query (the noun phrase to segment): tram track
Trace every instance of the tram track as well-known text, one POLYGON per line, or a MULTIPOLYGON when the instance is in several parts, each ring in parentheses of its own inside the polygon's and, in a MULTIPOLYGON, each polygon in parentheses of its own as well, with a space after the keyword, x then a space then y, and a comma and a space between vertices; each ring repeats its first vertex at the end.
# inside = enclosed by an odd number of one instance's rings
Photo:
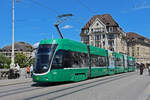
MULTIPOLYGON (((36 84, 37 85, 33 84, 25 84, 27 85, 20 84, 18 87, 18 84, 14 85, 16 88, 12 89, 4 90, 5 91, 0 91, 0 97, 4 97, 12 95, 18 95, 18 94, 31 92, 34 93, 34 91, 40 91, 45 89, 49 91, 46 91, 46 93, 41 93, 35 94, 32 96, 27 97, 24 99, 28 100, 31 99, 35 99, 39 97, 47 96, 48 95, 55 94, 66 91, 70 91, 69 93, 65 93, 56 97, 49 98, 51 99, 49 100, 55 99, 68 95, 84 90, 90 88, 103 84, 113 81, 118 80, 122 78, 130 76, 136 74, 133 72, 130 73, 127 73, 119 74, 111 76, 96 78, 90 79, 85 81, 73 83, 63 84, 58 84, 54 85, 53 83, 53 85, 51 84, 47 86, 40 85, 36 84), (72 89, 76 89, 75 91, 71 91, 72 89), (22 87, 23 85, 25 87, 22 87), (21 87, 19 87, 20 85, 21 87), (81 89, 78 89, 79 88, 81 89)), ((10 88, 12 86, 11 84, 10 88)))
POLYGON ((70 86, 72 87, 63 88, 52 91, 38 95, 26 98, 25 100, 29 100, 34 99, 45 96, 53 94, 53 96, 56 92, 57 93, 63 92, 68 90, 69 92, 59 95, 55 96, 51 98, 48 99, 51 100, 52 100, 66 96, 80 91, 94 87, 100 85, 110 82, 121 79, 122 78, 129 77, 127 76, 135 75, 135 73, 129 73, 131 74, 124 73, 126 74, 121 74, 117 76, 116 75, 112 77, 110 77, 103 79, 99 79, 94 81, 78 84, 80 85, 70 86), (74 89, 77 88, 81 88, 73 91, 69 91, 69 90, 74 89))
POLYGON ((28 81, 30 82, 24 82, 18 83, 14 83, 10 84, 12 83, 4 85, 0 85, 0 87, 9 86, 17 85, 20 84, 31 83, 33 81, 28 81))

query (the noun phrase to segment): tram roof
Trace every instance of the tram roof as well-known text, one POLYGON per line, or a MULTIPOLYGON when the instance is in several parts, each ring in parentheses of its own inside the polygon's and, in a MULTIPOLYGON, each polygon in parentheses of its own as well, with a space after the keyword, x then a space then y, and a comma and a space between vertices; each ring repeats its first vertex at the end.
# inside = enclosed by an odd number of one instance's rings
MULTIPOLYGON (((80 42, 75 41, 67 39, 51 39, 49 40, 41 40, 40 44, 57 44, 60 46, 56 49, 62 49, 75 51, 79 52, 88 53, 87 46, 87 45, 80 42)), ((101 48, 93 47, 95 46, 90 46, 90 54, 101 55, 102 56, 106 56, 106 50, 101 48)))

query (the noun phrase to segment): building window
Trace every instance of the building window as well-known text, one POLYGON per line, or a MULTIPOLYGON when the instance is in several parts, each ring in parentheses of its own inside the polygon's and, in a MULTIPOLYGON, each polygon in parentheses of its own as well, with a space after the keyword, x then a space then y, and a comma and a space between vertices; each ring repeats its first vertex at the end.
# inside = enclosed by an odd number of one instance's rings
POLYGON ((96 47, 99 47, 99 42, 96 42, 96 47))
POLYGON ((87 30, 84 30, 85 35, 87 32, 87 30))
POLYGON ((139 47, 137 47, 137 56, 139 56, 139 47))
POLYGON ((108 39, 114 39, 114 34, 110 34, 109 36, 108 34, 108 39))
POLYGON ((127 47, 128 52, 127 53, 129 56, 129 47, 127 47))
POLYGON ((92 41, 91 43, 92 47, 94 44, 92 41))
POLYGON ((123 45, 122 48, 123 52, 125 48, 124 47, 123 45))
POLYGON ((108 41, 109 46, 113 46, 114 45, 114 41, 108 41))
POLYGON ((105 38, 105 34, 103 34, 103 40, 105 38))
POLYGON ((103 46, 105 46, 105 41, 103 41, 103 46))
POLYGON ((91 29, 91 32, 93 32, 93 29, 91 29))
POLYGON ((97 23, 96 26, 99 26, 99 23, 97 23))
POLYGON ((101 39, 100 35, 96 35, 95 38, 95 40, 100 40, 101 39))
POLYGON ((109 32, 113 32, 113 27, 109 27, 109 32))
POLYGON ((132 47, 132 55, 134 58, 134 51, 135 53, 134 47, 132 47))

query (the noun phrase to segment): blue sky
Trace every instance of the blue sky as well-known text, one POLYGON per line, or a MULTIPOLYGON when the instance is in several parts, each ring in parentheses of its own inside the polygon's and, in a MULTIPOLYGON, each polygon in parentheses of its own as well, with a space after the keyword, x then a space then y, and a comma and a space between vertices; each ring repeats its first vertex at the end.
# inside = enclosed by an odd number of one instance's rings
MULTIPOLYGON (((118 23, 123 29, 126 32, 135 32, 146 37, 150 38, 150 19, 149 21, 150 15, 150 0, 20 0, 20 2, 19 3, 15 3, 15 42, 22 41, 29 42, 27 43, 33 44, 43 39, 48 39, 52 38, 52 36, 55 38, 59 38, 59 36, 54 26, 53 25, 57 19, 57 16, 62 14, 71 13, 75 15, 69 19, 64 23, 60 25, 60 28, 63 33, 64 37, 67 38, 78 41, 80 41, 80 30, 93 15, 109 13, 118 23)), ((3 46, 11 44, 12 28, 12 0, 1 0, 0 7, 0 48, 4 47, 3 46)))

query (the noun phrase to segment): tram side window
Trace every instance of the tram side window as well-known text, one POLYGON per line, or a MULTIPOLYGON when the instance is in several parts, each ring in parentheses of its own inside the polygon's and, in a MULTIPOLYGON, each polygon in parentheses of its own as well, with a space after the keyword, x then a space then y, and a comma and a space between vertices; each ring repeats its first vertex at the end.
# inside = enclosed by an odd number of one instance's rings
POLYGON ((81 67, 88 67, 89 65, 89 63, 88 54, 84 53, 81 53, 81 58, 82 64, 81 62, 81 67))
POLYGON ((63 57, 64 51, 60 50, 61 51, 57 51, 52 63, 52 68, 56 69, 63 68, 62 61, 63 63, 63 57))
POLYGON ((128 62, 128 66, 134 66, 135 64, 135 62, 131 60, 126 61, 128 62))
POLYGON ((66 52, 68 51, 64 51, 67 53, 64 54, 64 58, 62 59, 64 59, 64 63, 63 66, 66 67, 79 68, 84 67, 88 67, 89 62, 88 59, 88 54, 79 52, 70 51, 66 52))
POLYGON ((115 58, 115 66, 123 66, 123 59, 117 58, 115 58))
POLYGON ((132 63, 129 59, 127 62, 129 67, 130 65, 131 67, 132 63))
POLYGON ((91 55, 92 65, 94 67, 103 67, 107 65, 106 62, 106 57, 97 55, 91 55))
POLYGON ((76 52, 71 52, 71 56, 73 61, 71 68, 72 67, 74 68, 79 67, 80 63, 80 58, 78 53, 76 52))
POLYGON ((53 60, 52 67, 52 68, 56 69, 61 68, 77 68, 84 67, 88 67, 89 62, 88 59, 88 55, 85 53, 76 52, 63 50, 59 50, 59 52, 58 50, 53 60))
POLYGON ((71 52, 71 56, 73 60, 72 67, 78 67, 76 68, 84 67, 88 67, 88 57, 86 53, 75 52, 71 52))
POLYGON ((97 59, 98 60, 96 55, 91 55, 91 59, 92 63, 91 65, 92 67, 96 67, 98 65, 97 61, 98 63, 97 59))
POLYGON ((53 60, 52 67, 52 68, 56 69, 67 68, 71 68, 73 64, 73 59, 70 51, 62 50, 58 50, 60 51, 57 51, 55 56, 53 60))
POLYGON ((72 65, 76 65, 77 66, 78 65, 78 61, 76 61, 78 60, 74 61, 74 58, 72 54, 72 51, 63 51, 65 52, 64 55, 63 60, 63 64, 64 68, 70 68, 74 66, 72 65))

